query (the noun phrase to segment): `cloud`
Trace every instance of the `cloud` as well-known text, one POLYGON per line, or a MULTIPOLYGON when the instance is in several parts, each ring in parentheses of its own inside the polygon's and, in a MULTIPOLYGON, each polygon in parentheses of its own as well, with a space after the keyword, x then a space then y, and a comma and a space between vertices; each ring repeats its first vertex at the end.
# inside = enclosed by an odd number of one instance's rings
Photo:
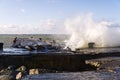
POLYGON ((25 24, 21 25, 15 24, 4 25, 0 25, 0 30, 1 28, 0 34, 62 34, 66 31, 64 31, 64 26, 62 22, 57 20, 47 19, 49 20, 41 21, 40 23, 36 24, 25 24))

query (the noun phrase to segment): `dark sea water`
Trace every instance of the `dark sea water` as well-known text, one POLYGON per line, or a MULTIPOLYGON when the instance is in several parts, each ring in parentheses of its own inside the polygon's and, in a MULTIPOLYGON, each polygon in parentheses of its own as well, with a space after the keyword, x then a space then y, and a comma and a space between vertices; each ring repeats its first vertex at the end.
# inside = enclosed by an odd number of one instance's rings
POLYGON ((82 72, 78 72, 64 73, 47 73, 36 75, 29 75, 27 76, 23 79, 21 80, 120 80, 120 69, 116 69, 116 71, 115 72, 103 71, 98 72, 94 71, 88 71, 82 72))

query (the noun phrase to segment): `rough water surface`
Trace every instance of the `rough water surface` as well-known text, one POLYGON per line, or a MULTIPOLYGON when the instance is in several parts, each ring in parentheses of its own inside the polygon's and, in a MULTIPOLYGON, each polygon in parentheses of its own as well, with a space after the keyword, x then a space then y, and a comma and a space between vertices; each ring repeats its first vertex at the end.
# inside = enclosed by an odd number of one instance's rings
POLYGON ((104 71, 100 72, 92 71, 78 72, 63 73, 47 73, 36 75, 29 75, 27 76, 23 79, 21 80, 120 80, 120 75, 119 77, 120 73, 120 69, 116 69, 116 71, 114 72, 104 71))

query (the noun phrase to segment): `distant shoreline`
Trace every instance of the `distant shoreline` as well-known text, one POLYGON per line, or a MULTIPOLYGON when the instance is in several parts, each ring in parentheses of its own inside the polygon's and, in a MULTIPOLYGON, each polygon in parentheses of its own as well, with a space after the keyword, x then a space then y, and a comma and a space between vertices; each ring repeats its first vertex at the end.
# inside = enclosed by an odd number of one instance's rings
POLYGON ((68 34, 0 34, 1 35, 70 35, 68 34))

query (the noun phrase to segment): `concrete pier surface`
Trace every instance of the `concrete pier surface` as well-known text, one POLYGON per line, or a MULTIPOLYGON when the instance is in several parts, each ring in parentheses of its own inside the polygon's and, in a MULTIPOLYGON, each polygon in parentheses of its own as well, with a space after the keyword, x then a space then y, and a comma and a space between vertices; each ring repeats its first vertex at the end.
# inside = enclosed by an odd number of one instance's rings
MULTIPOLYGON (((80 52, 79 53, 67 52, 52 52, 46 53, 33 51, 31 52, 23 50, 22 51, 17 49, 17 50, 12 48, 12 51, 11 49, 7 50, 9 49, 4 49, 3 52, 0 53, 0 69, 8 67, 10 65, 16 65, 14 66, 19 67, 23 65, 27 67, 29 69, 33 68, 48 69, 63 71, 78 71, 93 70, 91 69, 95 70, 97 67, 97 66, 89 64, 90 63, 89 61, 95 59, 97 62, 97 59, 102 58, 111 57, 112 60, 112 57, 120 57, 120 48, 108 48, 104 49, 106 48, 100 49, 84 49, 80 50, 80 52), (88 61, 88 62, 87 64, 86 61, 88 61)), ((102 60, 101 61, 102 63, 102 60)))

